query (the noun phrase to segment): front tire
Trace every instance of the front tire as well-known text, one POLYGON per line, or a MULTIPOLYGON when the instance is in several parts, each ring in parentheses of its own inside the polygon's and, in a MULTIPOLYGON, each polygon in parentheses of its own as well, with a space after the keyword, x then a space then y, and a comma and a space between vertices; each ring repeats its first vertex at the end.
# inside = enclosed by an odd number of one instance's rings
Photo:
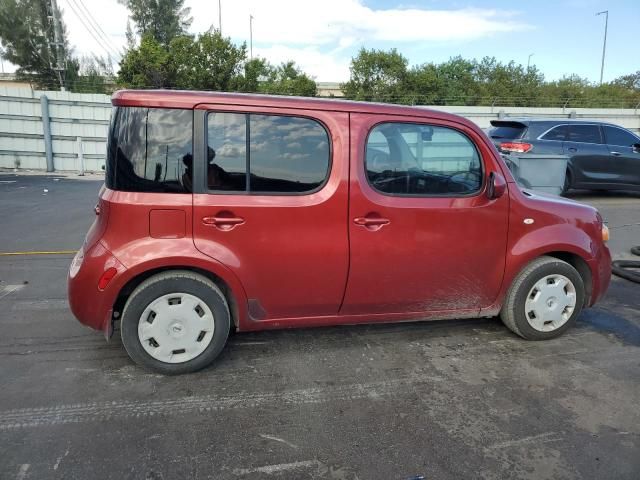
POLYGON ((503 322, 512 332, 528 340, 543 340, 553 338, 561 335, 574 324, 584 304, 585 293, 583 280, 575 268, 566 262, 552 257, 545 256, 534 260, 517 276, 508 292, 500 315, 503 322))
POLYGON ((209 279, 199 274, 184 270, 176 270, 163 272, 146 279, 133 292, 128 299, 123 311, 121 323, 121 336, 125 349, 134 362, 149 370, 170 375, 194 372, 207 366, 220 354, 226 342, 230 327, 230 314, 226 299, 218 287, 209 279))

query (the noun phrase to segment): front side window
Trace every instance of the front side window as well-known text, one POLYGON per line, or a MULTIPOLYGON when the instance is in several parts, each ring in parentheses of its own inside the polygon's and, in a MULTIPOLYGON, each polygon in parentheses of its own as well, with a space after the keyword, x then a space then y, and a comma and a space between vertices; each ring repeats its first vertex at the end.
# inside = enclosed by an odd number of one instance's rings
POLYGON ((393 195, 422 196, 455 196, 472 194, 480 190, 482 183, 482 164, 476 147, 467 136, 451 128, 404 123, 384 123, 376 126, 370 133, 367 141, 365 160, 367 177, 370 184, 381 193, 393 195))
POLYGON ((106 178, 107 187, 117 190, 136 192, 160 192, 183 193, 191 191, 188 173, 192 167, 192 132, 193 110, 131 107, 118 107, 113 110, 107 147, 106 178))
POLYGON ((330 157, 329 137, 323 126, 316 121, 306 118, 290 116, 212 112, 208 116, 208 148, 207 185, 210 190, 221 191, 245 191, 251 193, 309 193, 318 189, 325 181, 329 173, 330 157))
POLYGON ((598 125, 569 125, 568 134, 568 140, 572 142, 587 143, 591 143, 598 144, 602 143, 600 132, 598 125))
POLYGON ((640 143, 640 140, 630 133, 622 129, 608 126, 604 126, 604 131, 606 143, 610 145, 631 147, 635 144, 640 143))
POLYGON ((547 132, 544 136, 541 137, 542 140, 546 140, 563 141, 566 139, 567 131, 567 125, 562 125, 553 128, 547 132))

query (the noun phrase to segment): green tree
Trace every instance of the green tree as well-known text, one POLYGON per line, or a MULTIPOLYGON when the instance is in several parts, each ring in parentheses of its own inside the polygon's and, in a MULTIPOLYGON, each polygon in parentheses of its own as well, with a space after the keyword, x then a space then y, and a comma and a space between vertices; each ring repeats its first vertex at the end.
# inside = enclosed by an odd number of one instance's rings
POLYGON ((317 86, 314 80, 309 77, 298 68, 293 61, 288 61, 276 67, 272 67, 265 62, 264 73, 266 77, 262 82, 258 82, 258 91, 262 93, 287 95, 308 96, 315 96, 317 93, 317 86))
POLYGON ((175 82, 169 55, 166 49, 158 43, 152 35, 143 35, 139 46, 128 50, 121 60, 117 80, 119 85, 128 88, 169 88, 175 86, 175 82))
POLYGON ((170 44, 168 54, 176 88, 228 91, 235 90, 242 83, 239 78, 242 74, 246 55, 246 44, 234 45, 228 37, 223 37, 218 30, 200 35, 197 40, 187 36, 177 37, 170 44))
MULTIPOLYGON (((32 82, 39 89, 58 89, 60 85, 60 79, 55 71, 56 61, 56 52, 60 57, 64 68, 72 60, 65 27, 59 9, 56 16, 60 19, 59 33, 62 44, 58 47, 59 51, 55 51, 53 26, 48 17, 47 0, 0 0, 0 41, 3 47, 3 58, 18 66, 16 73, 18 78, 32 82)), ((61 75, 64 84, 65 71, 61 75)))
POLYGON ((190 15, 190 7, 184 7, 184 0, 117 0, 122 4, 128 8, 131 13, 131 18, 135 24, 137 33, 141 36, 150 35, 159 43, 166 46, 175 38, 186 34, 188 29, 191 24, 193 19, 190 15))
POLYGON ((394 103, 401 103, 406 100, 408 69, 408 60, 395 49, 388 51, 361 48, 357 55, 352 59, 350 67, 350 80, 341 86, 346 97, 351 99, 373 101, 384 101, 394 103))
POLYGON ((112 92, 111 82, 113 81, 113 70, 111 60, 94 56, 90 57, 75 58, 69 62, 67 70, 67 86, 70 91, 81 93, 97 93, 108 94, 112 92))

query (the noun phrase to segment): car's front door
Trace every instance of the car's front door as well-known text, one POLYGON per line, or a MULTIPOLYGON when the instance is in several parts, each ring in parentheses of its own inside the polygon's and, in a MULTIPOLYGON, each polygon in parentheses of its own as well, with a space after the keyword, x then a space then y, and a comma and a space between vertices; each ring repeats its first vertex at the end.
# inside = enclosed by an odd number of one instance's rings
POLYGON ((570 158, 570 169, 572 176, 572 186, 588 188, 594 185, 611 183, 616 174, 611 171, 609 159, 610 155, 608 149, 604 143, 599 125, 595 124, 569 124, 567 138, 563 143, 563 153, 570 158))
POLYGON ((614 182, 621 187, 628 186, 640 187, 640 139, 629 132, 621 128, 610 126, 604 126, 605 141, 609 150, 611 170, 618 174, 614 182))
POLYGON ((225 265, 235 273, 245 289, 250 317, 256 321, 273 319, 337 314, 344 292, 348 267, 347 205, 348 201, 348 113, 233 106, 205 106, 198 107, 194 116, 197 128, 203 129, 203 139, 195 142, 202 150, 195 160, 201 162, 202 174, 194 176, 194 212, 193 234, 196 248, 225 265))
POLYGON ((351 163, 349 221, 350 243, 350 267, 346 293, 341 313, 362 314, 454 311, 476 313, 482 308, 493 304, 501 286, 504 268, 508 225, 508 194, 490 201, 485 192, 489 172, 502 172, 485 141, 474 130, 452 121, 393 117, 369 114, 351 114, 351 163))

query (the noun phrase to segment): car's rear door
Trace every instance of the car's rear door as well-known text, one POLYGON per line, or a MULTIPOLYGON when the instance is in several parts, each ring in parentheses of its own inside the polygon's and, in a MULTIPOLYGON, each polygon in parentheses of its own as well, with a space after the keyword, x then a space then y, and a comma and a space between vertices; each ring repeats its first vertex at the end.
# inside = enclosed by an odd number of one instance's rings
POLYGON ((351 167, 349 225, 351 252, 348 284, 341 312, 345 314, 363 314, 456 312, 474 314, 493 303, 500 288, 504 269, 508 224, 509 195, 493 200, 488 199, 485 190, 489 172, 500 170, 484 138, 464 125, 445 120, 365 114, 351 114, 351 167))
POLYGON ((570 157, 570 169, 573 176, 572 183, 574 187, 590 188, 592 186, 610 183, 616 174, 612 172, 609 160, 610 156, 609 151, 604 142, 599 124, 590 124, 570 123, 568 127, 567 139, 563 143, 563 153, 570 157))
POLYGON ((199 105, 195 114, 196 129, 202 129, 201 138, 196 141, 203 174, 194 176, 194 243, 199 250, 221 262, 234 272, 245 289, 250 317, 256 321, 272 319, 336 314, 342 301, 348 270, 347 204, 348 200, 348 113, 296 109, 256 107, 199 105))
POLYGON ((603 128, 606 142, 610 155, 610 160, 611 170, 616 173, 615 183, 621 187, 626 185, 635 186, 640 186, 640 149, 633 146, 640 144, 640 139, 624 129, 612 126, 606 125, 603 128))

